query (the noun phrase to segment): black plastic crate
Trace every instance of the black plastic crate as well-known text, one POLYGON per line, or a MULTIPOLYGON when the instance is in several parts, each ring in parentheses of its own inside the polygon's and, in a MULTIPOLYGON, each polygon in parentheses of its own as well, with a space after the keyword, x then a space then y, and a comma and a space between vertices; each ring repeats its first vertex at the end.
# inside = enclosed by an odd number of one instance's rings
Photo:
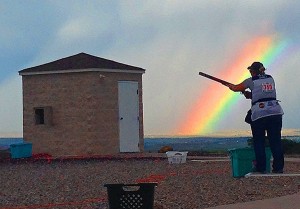
POLYGON ((107 187, 108 194, 109 208, 112 209, 153 209, 154 201, 154 189, 156 185, 157 187, 157 183, 139 183, 137 184, 106 184, 103 186, 107 187))

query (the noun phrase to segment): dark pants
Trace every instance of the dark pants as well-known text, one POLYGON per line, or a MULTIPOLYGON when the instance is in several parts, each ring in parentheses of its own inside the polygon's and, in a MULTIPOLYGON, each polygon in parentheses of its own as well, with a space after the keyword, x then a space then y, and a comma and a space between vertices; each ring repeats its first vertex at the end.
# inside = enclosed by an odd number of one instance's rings
POLYGON ((265 134, 267 133, 271 151, 273 156, 273 171, 279 171, 283 170, 284 166, 284 157, 281 139, 282 119, 282 115, 277 115, 273 116, 270 116, 262 118, 252 122, 251 125, 253 140, 254 149, 256 157, 256 167, 257 171, 262 172, 266 171, 266 163, 265 142, 265 134))

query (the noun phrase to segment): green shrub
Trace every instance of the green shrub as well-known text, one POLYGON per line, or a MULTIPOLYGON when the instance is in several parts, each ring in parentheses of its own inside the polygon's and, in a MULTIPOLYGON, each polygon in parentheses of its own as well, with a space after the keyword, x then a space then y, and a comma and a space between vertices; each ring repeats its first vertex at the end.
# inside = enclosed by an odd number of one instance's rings
MULTIPOLYGON (((282 139, 282 143, 283 149, 285 154, 300 154, 300 143, 294 141, 289 139, 284 138, 282 139)), ((250 138, 247 140, 248 146, 253 147, 253 138, 250 138)), ((269 141, 267 137, 265 137, 265 143, 266 147, 269 147, 269 141)))
POLYGON ((300 154, 300 143, 296 142, 292 140, 286 139, 282 139, 283 148, 286 155, 287 154, 300 154))

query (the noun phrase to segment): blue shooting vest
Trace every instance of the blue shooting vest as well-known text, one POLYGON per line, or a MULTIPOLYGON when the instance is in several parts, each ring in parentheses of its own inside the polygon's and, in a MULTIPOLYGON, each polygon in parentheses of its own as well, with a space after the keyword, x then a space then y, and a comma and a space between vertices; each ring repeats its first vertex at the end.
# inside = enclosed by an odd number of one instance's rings
POLYGON ((284 114, 282 109, 276 98, 276 92, 274 79, 269 75, 260 75, 252 77, 253 84, 252 95, 252 105, 251 109, 252 113, 251 117, 252 121, 254 121, 261 118, 273 115, 282 115, 284 114))

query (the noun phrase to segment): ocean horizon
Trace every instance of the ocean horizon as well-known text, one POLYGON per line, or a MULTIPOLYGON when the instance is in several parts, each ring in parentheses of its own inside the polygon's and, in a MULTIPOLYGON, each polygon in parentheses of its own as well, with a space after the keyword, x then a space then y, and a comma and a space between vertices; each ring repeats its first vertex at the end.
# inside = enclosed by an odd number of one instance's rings
MULTIPOLYGON (((145 137, 143 138, 182 138, 201 137, 214 137, 218 138, 223 137, 252 137, 252 134, 250 128, 245 130, 244 129, 240 130, 231 130, 215 131, 210 133, 204 134, 189 135, 173 134, 145 134, 145 137)), ((283 137, 288 136, 300 136, 300 129, 288 129, 284 128, 281 132, 283 137)))
MULTIPOLYGON (((180 151, 226 151, 232 149, 248 147, 248 140, 252 138, 252 136, 230 137, 201 137, 203 136, 186 137, 180 136, 182 137, 144 137, 144 147, 145 151, 150 152, 157 152, 164 146, 169 146, 173 148, 173 150, 180 151)), ((300 143, 300 135, 296 136, 282 136, 282 138, 293 140, 300 143)))
POLYGON ((173 148, 173 150, 180 151, 219 151, 234 148, 240 148, 247 147, 247 141, 250 137, 236 137, 232 138, 222 137, 180 137, 172 137, 170 138, 144 138, 144 150, 147 152, 158 152, 161 148, 165 146, 169 146, 173 148))
MULTIPOLYGON (((149 135, 144 137, 144 150, 147 152, 157 152, 164 146, 169 146, 173 148, 173 150, 180 151, 226 151, 230 149, 241 148, 248 147, 248 140, 253 137, 249 134, 243 134, 238 134, 231 136, 219 134, 204 136, 161 136, 149 135)), ((3 148, 15 143, 23 143, 23 137, 0 137, 0 146, 3 148)), ((295 134, 296 132, 289 131, 282 134, 282 138, 293 140, 300 143, 300 134, 295 134)))
MULTIPOLYGON (((148 134, 145 130, 144 138, 181 138, 202 137, 250 137, 252 136, 250 128, 245 130, 243 129, 237 129, 235 130, 231 130, 215 131, 211 133, 205 134, 188 135, 176 134, 158 134, 152 133, 154 134, 148 134)), ((0 139, 5 138, 22 138, 23 136, 23 132, 0 132, 0 139)), ((300 136, 300 129, 291 129, 283 128, 282 131, 282 136, 300 136)))

